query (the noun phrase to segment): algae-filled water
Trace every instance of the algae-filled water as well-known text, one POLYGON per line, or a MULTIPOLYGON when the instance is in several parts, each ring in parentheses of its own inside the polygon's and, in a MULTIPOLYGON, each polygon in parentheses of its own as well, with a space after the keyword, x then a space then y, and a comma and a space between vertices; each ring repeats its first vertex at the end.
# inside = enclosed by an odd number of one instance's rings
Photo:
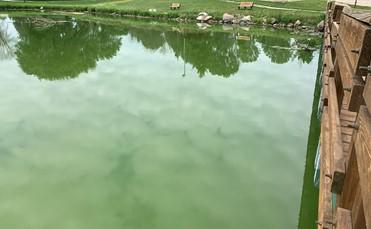
POLYGON ((318 57, 318 51, 304 51, 297 48, 297 44, 312 43, 317 39, 293 34, 289 32, 255 28, 245 29, 216 26, 202 30, 195 25, 158 25, 154 23, 134 22, 111 25, 62 17, 47 20, 39 17, 4 17, 0 23, 0 228, 15 229, 117 229, 243 229, 250 228, 279 229, 296 228, 299 210, 310 116, 318 57))

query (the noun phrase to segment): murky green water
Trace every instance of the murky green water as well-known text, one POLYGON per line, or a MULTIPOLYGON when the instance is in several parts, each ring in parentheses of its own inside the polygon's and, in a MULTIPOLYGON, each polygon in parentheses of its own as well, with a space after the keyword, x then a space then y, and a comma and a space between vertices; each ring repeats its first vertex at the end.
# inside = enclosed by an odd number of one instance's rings
POLYGON ((309 122, 318 55, 317 51, 308 52, 295 49, 297 42, 309 42, 286 32, 275 32, 259 29, 245 31, 241 29, 225 32, 209 29, 203 31, 171 27, 116 26, 65 19, 55 24, 30 18, 8 18, 0 20, 0 228, 15 229, 100 229, 104 228, 147 229, 196 229, 295 228, 297 224, 309 122))

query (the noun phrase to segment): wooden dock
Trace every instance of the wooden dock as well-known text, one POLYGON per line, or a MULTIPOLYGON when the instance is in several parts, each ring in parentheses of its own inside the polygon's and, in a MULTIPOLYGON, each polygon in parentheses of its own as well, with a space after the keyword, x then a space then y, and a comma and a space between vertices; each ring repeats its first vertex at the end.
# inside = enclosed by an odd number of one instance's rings
POLYGON ((328 2, 325 24, 323 55, 323 67, 321 76, 322 88, 322 108, 320 146, 320 179, 317 228, 336 228, 371 229, 371 12, 354 11, 349 6, 333 2, 328 2))

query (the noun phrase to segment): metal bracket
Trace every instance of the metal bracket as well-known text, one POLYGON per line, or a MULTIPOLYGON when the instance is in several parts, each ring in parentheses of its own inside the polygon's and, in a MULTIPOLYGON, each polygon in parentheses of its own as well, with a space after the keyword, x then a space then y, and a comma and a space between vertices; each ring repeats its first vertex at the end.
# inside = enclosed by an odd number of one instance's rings
POLYGON ((322 222, 324 221, 318 221, 318 219, 315 223, 318 225, 322 225, 321 226, 324 224, 329 224, 335 226, 336 226, 336 223, 335 223, 331 221, 326 221, 322 222))
POLYGON ((355 123, 356 124, 351 124, 347 125, 347 127, 355 129, 355 130, 359 130, 359 126, 360 128, 359 124, 355 123))
POLYGON ((351 52, 354 53, 359 54, 360 53, 360 49, 351 49, 351 52))
POLYGON ((325 174, 325 177, 327 177, 331 179, 332 179, 332 175, 330 174, 325 174))
POLYGON ((368 71, 366 72, 371 73, 371 66, 361 66, 360 65, 359 70, 368 71))
POLYGON ((348 87, 344 87, 346 88, 343 88, 343 90, 350 92, 351 92, 352 89, 348 87))

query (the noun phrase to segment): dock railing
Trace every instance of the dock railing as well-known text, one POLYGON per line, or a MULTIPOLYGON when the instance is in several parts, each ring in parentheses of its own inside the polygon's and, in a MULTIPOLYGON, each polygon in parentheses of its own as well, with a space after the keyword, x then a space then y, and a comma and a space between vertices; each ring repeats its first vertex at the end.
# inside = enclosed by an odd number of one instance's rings
POLYGON ((318 214, 317 228, 338 228, 371 229, 371 70, 371 12, 355 10, 346 5, 333 2, 328 2, 325 24, 323 53, 322 90, 322 111, 320 145, 320 172, 318 214))

